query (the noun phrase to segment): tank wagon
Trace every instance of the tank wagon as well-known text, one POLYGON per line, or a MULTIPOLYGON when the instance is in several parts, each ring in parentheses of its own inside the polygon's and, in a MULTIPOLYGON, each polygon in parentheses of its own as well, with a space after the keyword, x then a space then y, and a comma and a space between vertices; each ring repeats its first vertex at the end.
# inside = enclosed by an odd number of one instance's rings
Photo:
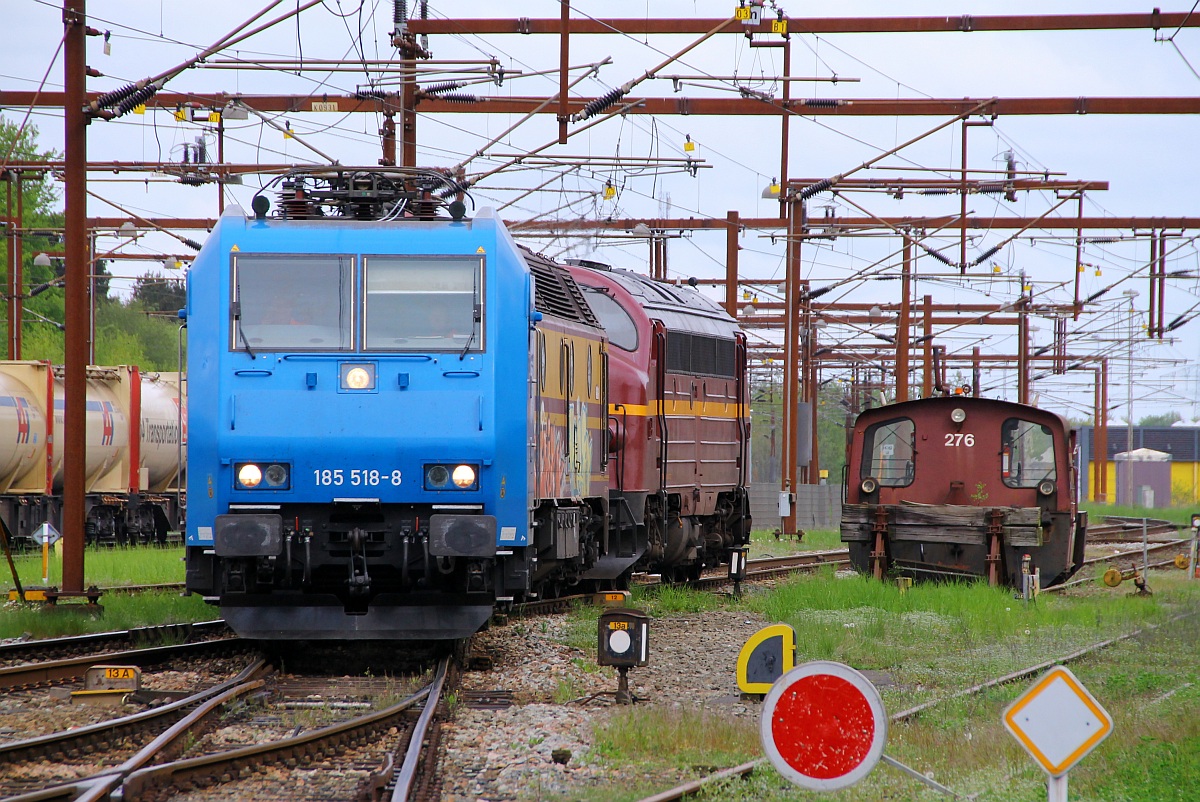
MULTIPOLYGON (((134 366, 100 367, 87 367, 85 482, 85 534, 88 543, 127 545, 166 541, 168 531, 179 528, 182 500, 179 483, 179 467, 184 446, 181 442, 182 400, 177 374, 144 373, 134 366)), ((0 514, 17 546, 32 546, 34 533, 43 522, 61 529, 63 476, 63 436, 65 400, 62 368, 41 361, 0 361, 0 514)))
MULTIPOLYGON (((701 401, 705 379, 693 372, 665 400, 634 386, 639 371, 658 370, 651 359, 640 366, 623 347, 619 362, 579 272, 519 247, 488 209, 467 217, 462 203, 440 201, 463 190, 437 171, 395 168, 337 168, 289 174, 273 213, 264 194, 256 198, 253 218, 232 207, 223 215, 190 270, 187 311, 190 370, 187 587, 220 607, 222 616, 243 636, 273 639, 454 639, 483 627, 496 606, 570 591, 624 587, 637 565, 693 571, 718 553, 717 539, 734 539, 729 497, 740 498, 741 442, 728 430, 719 468, 702 485, 693 472, 711 456, 685 451, 683 429, 664 449, 642 422, 683 419, 682 404, 701 401), (662 482, 657 459, 679 460, 662 482)), ((646 356, 661 360, 665 342, 640 310, 646 356)), ((688 298, 668 301, 676 316, 656 314, 666 328, 682 320, 688 298)), ((725 416, 745 413, 729 388, 725 416)), ((729 320, 707 332, 735 341, 729 320)), ((719 384, 744 388, 743 379, 724 375, 719 384)))
POLYGON ((675 579, 697 578, 702 570, 726 560, 730 547, 747 544, 751 525, 747 494, 748 434, 745 334, 720 306, 691 287, 662 283, 637 273, 583 260, 569 260, 571 271, 605 329, 609 342, 609 442, 613 457, 609 475, 614 523, 642 551, 641 565, 675 579))
POLYGON ((861 412, 849 437, 841 536, 857 569, 879 577, 891 573, 928 578, 984 577, 992 584, 1021 587, 1024 559, 1029 556, 1028 570, 1037 573, 1042 587, 1065 580, 1082 565, 1087 519, 1086 512, 1077 510, 1075 433, 1060 416, 1029 405, 974 397, 946 396, 891 404, 861 412))

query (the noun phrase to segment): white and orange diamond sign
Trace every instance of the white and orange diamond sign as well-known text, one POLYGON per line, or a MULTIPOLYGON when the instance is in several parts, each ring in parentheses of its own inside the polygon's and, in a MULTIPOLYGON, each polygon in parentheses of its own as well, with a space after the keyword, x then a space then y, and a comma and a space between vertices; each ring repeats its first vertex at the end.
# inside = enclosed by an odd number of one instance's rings
POLYGON ((1052 777, 1060 777, 1110 734, 1113 728, 1112 718, 1071 672, 1063 666, 1055 666, 1008 707, 1003 716, 1004 726, 1052 777))

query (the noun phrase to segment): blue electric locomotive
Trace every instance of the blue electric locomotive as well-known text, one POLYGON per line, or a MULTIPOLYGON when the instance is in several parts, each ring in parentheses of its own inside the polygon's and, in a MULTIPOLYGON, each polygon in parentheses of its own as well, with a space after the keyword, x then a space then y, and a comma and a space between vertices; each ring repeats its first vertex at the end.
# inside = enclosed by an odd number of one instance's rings
POLYGON ((221 218, 190 270, 186 313, 189 345, 187 588, 219 606, 223 617, 243 636, 270 639, 377 638, 440 639, 465 637, 483 626, 498 601, 528 598, 587 580, 599 585, 625 575, 638 557, 608 532, 606 340, 569 272, 516 246, 500 221, 483 212, 466 220, 462 203, 439 201, 462 190, 438 172, 389 168, 327 168, 287 176, 274 214, 264 193, 256 197, 254 217, 231 207, 221 218))

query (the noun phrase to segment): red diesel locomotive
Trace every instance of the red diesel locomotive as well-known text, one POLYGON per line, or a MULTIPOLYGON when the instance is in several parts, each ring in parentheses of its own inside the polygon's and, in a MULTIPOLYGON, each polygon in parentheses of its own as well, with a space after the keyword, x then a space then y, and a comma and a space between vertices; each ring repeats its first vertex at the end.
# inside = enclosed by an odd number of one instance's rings
POLYGON ((696 578, 703 569, 727 560, 730 547, 747 544, 751 525, 747 491, 749 429, 745 334, 720 306, 689 286, 673 286, 630 272, 583 260, 569 260, 571 270, 608 337, 610 531, 625 544, 618 550, 632 566, 651 569, 673 579, 696 578))
POLYGON ((986 577, 990 583, 1021 587, 1024 557, 1029 556, 1028 571, 1037 574, 1042 588, 1066 579, 1082 565, 1086 531, 1086 512, 1077 511, 1075 433, 1060 416, 1031 406, 984 398, 947 396, 897 403, 868 410, 858 416, 849 440, 841 538, 848 545, 851 561, 858 570, 880 577, 889 572, 918 577, 986 577))

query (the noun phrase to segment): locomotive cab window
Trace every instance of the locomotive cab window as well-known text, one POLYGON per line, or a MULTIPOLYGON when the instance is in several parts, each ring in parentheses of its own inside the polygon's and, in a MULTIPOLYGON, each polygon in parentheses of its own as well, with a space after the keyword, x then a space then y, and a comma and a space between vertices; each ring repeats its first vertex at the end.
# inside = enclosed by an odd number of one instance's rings
POLYGON ((915 428, 911 419, 899 418, 871 425, 865 432, 860 478, 873 477, 881 487, 903 487, 911 484, 915 474, 915 453, 914 444, 915 428))
POLYGON ((636 325, 626 310, 613 298, 603 290, 580 284, 581 289, 585 291, 588 304, 604 328, 610 343, 626 351, 632 352, 637 350, 639 340, 636 325))
POLYGON ((1056 481, 1055 446, 1052 430, 1047 426, 1022 419, 1010 418, 1003 423, 1001 435, 1002 448, 1001 457, 1002 480, 1006 486, 1017 488, 1035 488, 1045 480, 1056 481))
POLYGON ((236 350, 345 350, 351 347, 352 315, 353 258, 349 256, 264 255, 237 254, 233 261, 233 306, 231 312, 231 349, 236 350))
POLYGON ((411 257, 369 256, 364 259, 365 310, 364 315, 364 350, 425 351, 429 350, 482 351, 482 284, 483 262, 481 257, 411 257))

